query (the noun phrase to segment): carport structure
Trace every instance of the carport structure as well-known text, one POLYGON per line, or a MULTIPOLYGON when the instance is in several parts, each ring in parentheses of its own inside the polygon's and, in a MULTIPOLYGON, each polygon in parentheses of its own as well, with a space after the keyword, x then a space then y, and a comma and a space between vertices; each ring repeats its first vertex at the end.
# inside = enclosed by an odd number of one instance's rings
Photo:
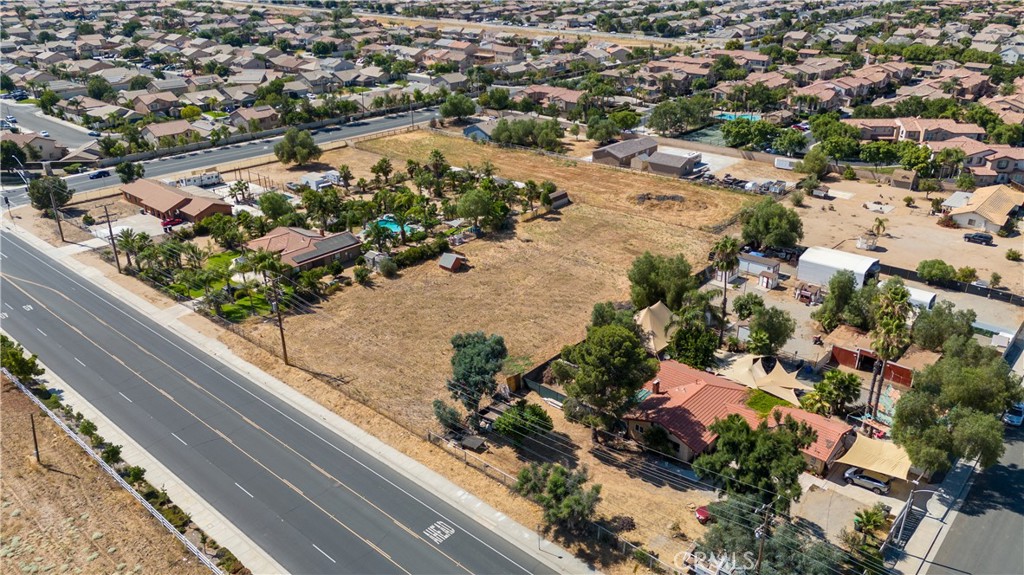
POLYGON ((835 462, 869 470, 890 477, 902 480, 906 480, 911 467, 911 461, 905 450, 893 443, 876 439, 861 435, 857 435, 853 446, 840 458, 835 462))

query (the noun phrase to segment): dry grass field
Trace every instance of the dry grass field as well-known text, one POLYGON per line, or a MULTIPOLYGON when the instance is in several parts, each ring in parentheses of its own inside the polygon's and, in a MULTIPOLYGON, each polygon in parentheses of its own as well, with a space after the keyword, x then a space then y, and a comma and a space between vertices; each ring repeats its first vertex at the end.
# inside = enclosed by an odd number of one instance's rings
POLYGON ((191 554, 129 495, 98 467, 88 456, 13 385, 5 383, 0 394, 0 434, 4 448, 0 473, 2 481, 0 569, 2 573, 173 573, 182 575, 209 573, 191 554), (42 465, 37 465, 32 455, 32 440, 28 421, 30 412, 35 415, 42 465))
POLYGON ((498 168, 498 176, 523 181, 531 179, 536 181, 551 180, 567 191, 574 202, 694 229, 718 224, 730 218, 747 198, 741 194, 696 185, 686 181, 615 169, 574 160, 564 160, 526 151, 514 151, 475 143, 463 138, 446 136, 422 130, 384 138, 359 142, 356 147, 391 157, 400 166, 408 159, 425 160, 433 149, 439 149, 452 165, 463 167, 469 164, 477 166, 488 160, 498 168), (679 195, 683 201, 646 202, 641 205, 637 202, 638 195, 648 193, 658 195, 679 195))

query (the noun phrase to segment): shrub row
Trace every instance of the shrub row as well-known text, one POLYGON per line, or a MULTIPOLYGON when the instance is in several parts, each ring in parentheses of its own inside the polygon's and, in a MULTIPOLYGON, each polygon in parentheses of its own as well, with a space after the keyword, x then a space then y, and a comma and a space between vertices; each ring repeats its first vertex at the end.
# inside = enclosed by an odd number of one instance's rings
POLYGON ((450 251, 450 247, 446 238, 440 237, 430 242, 409 248, 393 256, 393 261, 401 268, 408 267, 419 263, 425 260, 435 258, 444 253, 450 251))

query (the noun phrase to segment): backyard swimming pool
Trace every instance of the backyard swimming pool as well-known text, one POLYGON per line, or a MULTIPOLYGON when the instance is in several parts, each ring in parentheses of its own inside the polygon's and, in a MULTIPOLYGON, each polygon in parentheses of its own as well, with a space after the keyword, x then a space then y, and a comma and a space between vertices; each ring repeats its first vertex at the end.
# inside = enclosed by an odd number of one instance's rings
MULTIPOLYGON (((381 226, 386 228, 396 234, 400 234, 402 226, 399 226, 390 215, 385 215, 378 219, 377 222, 381 226)), ((410 234, 418 230, 420 227, 413 225, 404 226, 406 234, 410 234)))
POLYGON ((730 121, 742 118, 754 121, 760 120, 761 116, 759 114, 747 113, 740 113, 740 114, 729 112, 722 112, 712 116, 717 119, 730 121))

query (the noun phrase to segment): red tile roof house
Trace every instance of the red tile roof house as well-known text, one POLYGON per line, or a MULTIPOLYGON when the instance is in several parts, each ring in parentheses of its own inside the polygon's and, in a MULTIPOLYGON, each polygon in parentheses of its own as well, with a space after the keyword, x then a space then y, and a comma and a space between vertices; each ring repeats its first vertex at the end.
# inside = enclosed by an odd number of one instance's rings
POLYGON ((265 235, 247 242, 246 248, 250 250, 263 249, 281 254, 281 261, 299 271, 320 267, 335 261, 347 262, 356 259, 361 253, 362 243, 348 231, 326 235, 321 232, 292 227, 277 227, 265 235))
MULTIPOLYGON (((717 420, 736 414, 744 418, 751 427, 757 427, 761 421, 760 415, 744 405, 751 391, 747 387, 718 376, 695 369, 675 361, 669 360, 661 362, 657 376, 643 387, 649 393, 636 408, 624 417, 631 439, 642 441, 644 431, 653 426, 659 426, 669 433, 670 441, 675 451, 672 455, 683 461, 690 461, 714 446, 717 436, 707 428, 717 420)), ((790 407, 776 407, 782 417, 791 416, 796 420, 805 422, 817 432, 817 437, 811 445, 802 450, 810 471, 820 475, 824 474, 830 464, 843 454, 848 446, 845 438, 852 436, 853 428, 839 420, 823 417, 790 407)), ((776 426, 774 417, 770 416, 766 420, 769 428, 776 426)))
POLYGON ((129 184, 122 185, 120 189, 125 200, 144 209, 148 213, 162 219, 178 217, 190 222, 197 222, 216 213, 231 215, 232 211, 231 205, 216 199, 193 195, 179 188, 152 179, 141 179, 129 184))

